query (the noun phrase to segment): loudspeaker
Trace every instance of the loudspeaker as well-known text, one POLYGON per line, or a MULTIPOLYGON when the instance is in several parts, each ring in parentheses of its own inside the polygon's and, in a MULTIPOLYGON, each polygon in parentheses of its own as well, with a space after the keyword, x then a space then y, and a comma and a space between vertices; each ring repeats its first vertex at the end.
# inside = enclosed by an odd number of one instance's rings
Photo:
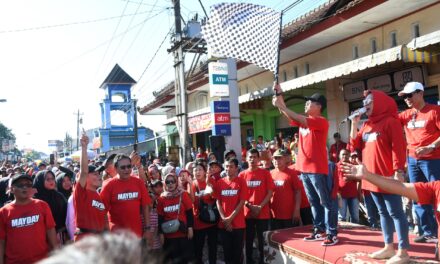
POLYGON ((226 149, 225 148, 225 140, 224 136, 210 136, 209 139, 210 146, 211 150, 215 155, 217 159, 221 164, 224 162, 223 155, 226 149))

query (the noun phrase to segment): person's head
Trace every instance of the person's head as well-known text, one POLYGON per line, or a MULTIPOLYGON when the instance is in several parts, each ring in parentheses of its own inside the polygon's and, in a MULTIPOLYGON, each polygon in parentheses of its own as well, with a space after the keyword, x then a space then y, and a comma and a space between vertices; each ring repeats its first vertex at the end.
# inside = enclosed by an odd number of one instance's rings
POLYGON ((47 170, 46 172, 45 170, 44 178, 45 182, 44 183, 44 188, 48 190, 55 190, 56 188, 56 183, 55 178, 56 178, 53 172, 49 170, 47 170))
POLYGON ((150 186, 151 190, 155 193, 153 194, 160 195, 163 191, 163 184, 161 180, 157 179, 151 181, 150 186))
POLYGON ((340 161, 347 162, 351 161, 350 160, 350 152, 346 149, 341 149, 339 153, 339 157, 340 161))
POLYGON ((88 173, 86 183, 87 188, 93 189, 94 190, 98 188, 102 185, 102 178, 100 174, 100 172, 104 170, 104 166, 98 167, 92 166, 94 165, 89 165, 88 168, 88 173))
POLYGON ((222 170, 222 168, 219 162, 217 161, 211 161, 210 163, 209 161, 208 169, 208 173, 211 175, 218 173, 220 173, 222 170))
POLYGON ((368 93, 368 94, 364 100, 363 101, 363 105, 366 109, 366 113, 364 113, 368 116, 371 116, 373 112, 374 104, 373 95, 372 93, 368 93))
POLYGON ((191 162, 193 161, 189 162, 186 164, 185 169, 191 172, 192 170, 193 172, 193 169, 195 162, 191 162))
POLYGON ((176 168, 172 166, 168 165, 167 165, 163 167, 162 166, 161 175, 166 175, 170 173, 171 173, 175 174, 176 172, 176 168))
POLYGON ((57 175, 57 179, 56 177, 57 183, 57 189, 62 188, 62 189, 67 191, 72 189, 72 181, 71 179, 68 175, 64 173, 60 173, 61 174, 57 175), (59 181, 59 185, 58 183, 59 181))
POLYGON ((350 158, 350 162, 353 163, 357 163, 358 155, 357 151, 353 151, 352 153, 351 151, 350 158))
POLYGON ((148 166, 148 173, 151 180, 159 180, 161 179, 161 175, 159 170, 156 165, 152 164, 148 166))
POLYGON ((198 153, 203 153, 205 151, 203 146, 199 146, 198 149, 198 153))
POLYGON ((224 167, 227 175, 232 178, 238 176, 239 169, 238 165, 239 163, 237 159, 235 158, 230 158, 224 162, 224 167))
POLYGON ((318 93, 316 93, 309 97, 305 97, 306 101, 305 106, 305 113, 308 115, 312 116, 316 116, 321 115, 321 114, 325 109, 327 105, 327 101, 325 97, 318 93))
POLYGON ((424 87, 421 83, 417 82, 411 82, 407 83, 402 91, 398 93, 398 96, 402 97, 409 108, 413 108, 420 109, 420 107, 424 105, 425 101, 424 100, 424 87))
POLYGON ((246 155, 247 155, 246 159, 249 165, 249 168, 254 169, 258 168, 260 161, 260 156, 258 150, 253 148, 253 149, 248 150, 246 155))
POLYGON ((224 160, 227 160, 231 158, 236 158, 236 154, 234 150, 232 149, 228 149, 230 150, 226 150, 224 153, 224 160))
POLYGON ((124 154, 117 154, 114 159, 114 165, 120 179, 128 179, 130 176, 132 172, 132 168, 131 161, 130 157, 124 154))
POLYGON ((12 193, 17 201, 23 201, 31 198, 33 194, 32 188, 33 188, 32 178, 28 175, 24 174, 16 174, 12 176, 11 180, 10 193, 12 193))
POLYGON ((263 140, 263 136, 261 135, 259 135, 257 139, 258 139, 258 144, 263 144, 264 143, 263 140))
POLYGON ((117 173, 114 163, 114 159, 116 155, 117 154, 111 154, 108 158, 104 160, 103 165, 105 167, 105 171, 109 176, 113 178, 114 177, 118 174, 117 173))
POLYGON ((206 172, 207 172, 205 164, 201 163, 196 163, 193 169, 193 173, 194 177, 198 180, 205 180, 206 178, 206 172))
POLYGON ((257 147, 257 143, 255 139, 252 139, 251 142, 251 147, 252 149, 256 149, 257 147))
POLYGON ((38 169, 39 171, 46 170, 47 165, 45 164, 47 163, 42 162, 40 164, 39 162, 38 169))
POLYGON ((337 132, 335 133, 334 133, 333 137, 336 143, 339 143, 341 140, 341 135, 337 132))
POLYGON ((169 173, 164 177, 165 189, 165 190, 169 192, 173 192, 178 186, 178 181, 177 176, 173 173, 169 173))
POLYGON ((275 168, 280 170, 284 170, 288 165, 288 159, 290 159, 290 155, 287 150, 283 149, 278 149, 274 152, 272 161, 275 168))

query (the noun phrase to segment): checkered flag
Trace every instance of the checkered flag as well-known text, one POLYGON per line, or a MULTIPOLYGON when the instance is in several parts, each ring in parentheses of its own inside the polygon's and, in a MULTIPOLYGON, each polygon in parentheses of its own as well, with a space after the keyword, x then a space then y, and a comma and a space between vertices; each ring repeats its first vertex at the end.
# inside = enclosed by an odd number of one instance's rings
POLYGON ((252 63, 258 66, 271 71, 277 74, 278 68, 278 61, 279 51, 281 13, 275 11, 269 8, 263 6, 246 3, 222 3, 211 6, 211 15, 207 22, 202 28, 202 34, 213 54, 231 57, 252 63))

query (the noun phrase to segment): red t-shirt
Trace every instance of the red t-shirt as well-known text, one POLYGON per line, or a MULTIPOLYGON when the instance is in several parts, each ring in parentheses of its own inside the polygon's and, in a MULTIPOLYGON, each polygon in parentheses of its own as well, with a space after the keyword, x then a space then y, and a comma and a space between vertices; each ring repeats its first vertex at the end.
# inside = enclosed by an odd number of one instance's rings
POLYGON ((296 168, 295 164, 293 164, 288 167, 288 168, 295 171, 297 177, 301 192, 301 203, 300 208, 306 208, 310 207, 310 204, 307 197, 303 183, 300 177, 300 173, 296 170, 296 168))
MULTIPOLYGON (((219 203, 222 208, 224 212, 225 216, 231 215, 237 206, 239 202, 247 200, 247 186, 244 178, 236 177, 230 181, 228 177, 224 177, 217 181, 214 190, 214 197, 218 199, 219 203)), ((246 227, 245 223, 244 212, 242 207, 239 212, 235 217, 232 222, 232 229, 241 229, 246 227)), ((224 227, 222 221, 219 222, 219 227, 222 228, 224 227)))
MULTIPOLYGON (((260 205, 266 196, 269 190, 274 190, 275 186, 269 171, 261 168, 258 168, 252 172, 249 168, 238 175, 245 180, 248 188, 247 196, 250 203, 254 205, 260 205)), ((270 219, 270 213, 269 202, 261 209, 260 213, 256 219, 270 219)), ((245 218, 252 218, 250 209, 246 207, 244 208, 245 218)))
POLYGON ((274 192, 272 198, 270 202, 271 213, 273 218, 278 219, 292 219, 293 214, 294 210, 295 200, 295 191, 300 191, 301 187, 296 171, 290 169, 286 169, 282 171, 275 169, 270 172, 275 186, 274 192))
POLYGON ((338 145, 335 143, 330 146, 329 157, 330 155, 330 161, 334 162, 335 163, 339 162, 339 153, 342 149, 346 149, 347 147, 347 143, 341 141, 338 145))
POLYGON ((352 198, 356 198, 358 194, 357 183, 359 182, 351 180, 346 181, 343 176, 343 172, 341 167, 343 163, 339 162, 338 162, 336 167, 335 169, 335 173, 338 179, 338 193, 340 193, 341 197, 345 199, 352 198))
POLYGON ((78 181, 75 186, 73 196, 73 202, 75 210, 75 219, 77 228, 82 228, 100 232, 104 230, 105 226, 105 216, 107 212, 106 208, 98 192, 85 189, 78 181))
POLYGON ((328 175, 328 163, 326 143, 328 133, 329 125, 328 121, 323 116, 312 117, 306 117, 307 121, 307 127, 305 127, 296 122, 291 122, 291 126, 299 126, 299 132, 298 153, 296 162, 297 170, 304 173, 315 173, 328 175))
POLYGON ((5 240, 5 263, 33 263, 43 259, 47 256, 49 249, 46 233, 50 228, 55 228, 55 223, 50 209, 47 203, 43 201, 31 198, 31 202, 25 205, 18 205, 14 203, 9 203, 0 209, 0 240, 5 240))
POLYGON ((440 137, 440 106, 430 104, 426 104, 417 114, 415 109, 408 109, 399 114, 399 118, 405 130, 406 137, 407 141, 408 155, 414 158, 427 160, 432 159, 440 159, 440 148, 437 148, 429 154, 419 157, 415 156, 415 151, 418 147, 425 146, 432 144, 436 139, 440 137))
MULTIPOLYGON (((392 177, 396 169, 403 169, 406 161, 406 145, 401 124, 397 118, 390 117, 387 117, 375 123, 369 121, 365 122, 363 126, 359 131, 355 139, 351 139, 351 144, 356 149, 362 149, 363 163, 370 172, 387 177, 392 177)), ((362 180, 362 188, 374 192, 387 193, 368 181, 362 180)))
MULTIPOLYGON (((192 201, 187 192, 182 192, 182 199, 179 205, 180 196, 175 197, 173 198, 169 198, 161 196, 158 198, 157 209, 157 213, 164 218, 164 221, 167 221, 177 219, 177 212, 179 211, 178 219, 182 222, 187 223, 186 212, 187 210, 192 209, 192 201), (179 209, 180 205, 184 205, 180 208, 180 212, 179 209)), ((179 230, 178 232, 165 234, 163 235, 167 238, 173 238, 186 237, 187 235, 179 230)))
POLYGON ((192 188, 193 192, 195 195, 195 197, 193 205, 194 225, 194 229, 197 230, 203 229, 214 226, 216 224, 212 224, 206 223, 200 220, 198 216, 199 215, 199 211, 200 199, 206 204, 214 204, 216 201, 212 196, 211 194, 205 194, 204 191, 205 190, 207 185, 206 181, 202 181, 196 180, 192 183, 192 188))
POLYGON ((414 183, 414 186, 418 196, 418 203, 423 205, 427 205, 429 204, 434 206, 434 209, 437 222, 439 228, 438 231, 438 235, 440 235, 440 181, 435 181, 431 182, 422 183, 424 182, 418 182, 414 183))
POLYGON ((147 205, 151 205, 151 199, 145 186, 143 181, 135 177, 131 176, 125 180, 120 179, 117 177, 110 179, 106 185, 102 189, 100 195, 109 213, 109 222, 110 230, 113 231, 119 229, 129 229, 140 237, 142 236, 143 231, 141 219, 141 208, 147 205))

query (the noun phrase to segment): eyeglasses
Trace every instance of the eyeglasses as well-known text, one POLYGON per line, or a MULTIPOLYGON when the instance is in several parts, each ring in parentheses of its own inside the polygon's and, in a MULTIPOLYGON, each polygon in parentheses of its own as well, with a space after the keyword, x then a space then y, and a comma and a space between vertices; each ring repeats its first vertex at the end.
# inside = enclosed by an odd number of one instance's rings
POLYGON ((18 184, 14 185, 15 187, 21 189, 28 188, 32 188, 33 186, 33 185, 29 183, 30 184, 18 184))
POLYGON ((174 184, 177 182, 173 180, 168 180, 164 182, 168 185, 173 184, 174 184))
POLYGON ((409 99, 413 97, 413 95, 419 92, 419 90, 417 90, 411 93, 405 94, 401 97, 404 99, 409 99))
POLYGON ((131 169, 132 167, 131 163, 130 165, 126 165, 118 166, 119 169, 123 170, 127 169, 131 169))

